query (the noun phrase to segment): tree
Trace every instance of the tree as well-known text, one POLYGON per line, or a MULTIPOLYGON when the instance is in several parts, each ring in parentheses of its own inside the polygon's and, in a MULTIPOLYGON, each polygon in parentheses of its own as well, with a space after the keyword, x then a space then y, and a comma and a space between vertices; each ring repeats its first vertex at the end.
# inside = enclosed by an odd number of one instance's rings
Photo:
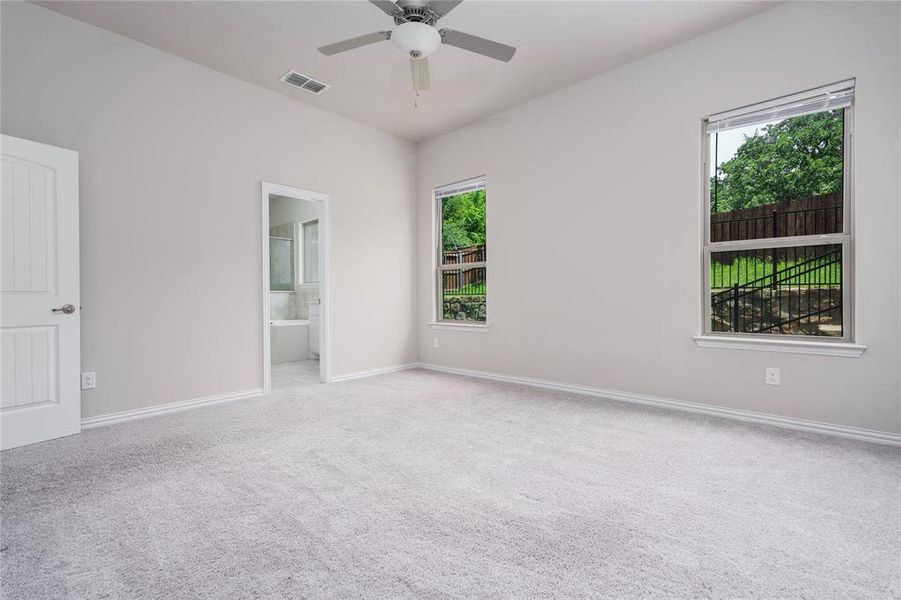
POLYGON ((716 213, 787 201, 793 199, 839 192, 842 188, 843 174, 843 111, 839 109, 791 118, 765 126, 757 135, 746 137, 734 157, 724 162, 711 180, 711 211, 716 213))
POLYGON ((476 245, 485 244, 485 210, 486 198, 485 189, 450 196, 443 200, 443 213, 442 217, 443 245, 444 250, 449 250, 476 245))

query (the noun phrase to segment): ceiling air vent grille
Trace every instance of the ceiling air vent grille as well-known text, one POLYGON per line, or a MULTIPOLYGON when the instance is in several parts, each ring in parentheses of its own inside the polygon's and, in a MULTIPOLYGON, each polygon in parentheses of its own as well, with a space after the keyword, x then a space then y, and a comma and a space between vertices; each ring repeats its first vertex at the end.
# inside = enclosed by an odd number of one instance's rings
POLYGON ((302 86, 304 87, 302 88, 315 94, 318 94, 325 90, 328 86, 325 84, 315 80, 310 80, 302 86))
POLYGON ((328 84, 318 81, 295 71, 290 71, 281 78, 281 80, 286 83, 298 87, 306 91, 317 95, 321 93, 329 87, 328 84))

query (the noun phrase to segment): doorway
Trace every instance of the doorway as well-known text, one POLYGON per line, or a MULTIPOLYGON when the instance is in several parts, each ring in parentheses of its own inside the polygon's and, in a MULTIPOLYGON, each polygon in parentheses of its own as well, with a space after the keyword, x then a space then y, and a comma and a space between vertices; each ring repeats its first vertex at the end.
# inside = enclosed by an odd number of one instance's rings
POLYGON ((328 321, 328 195, 281 185, 264 182, 262 186, 263 358, 264 390, 266 394, 278 390, 329 382, 328 321))

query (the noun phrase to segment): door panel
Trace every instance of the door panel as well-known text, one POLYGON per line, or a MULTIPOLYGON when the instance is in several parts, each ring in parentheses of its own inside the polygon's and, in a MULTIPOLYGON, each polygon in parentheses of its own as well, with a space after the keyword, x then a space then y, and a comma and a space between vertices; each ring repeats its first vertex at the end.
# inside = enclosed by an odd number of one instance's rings
POLYGON ((0 394, 0 445, 3 449, 80 432, 80 314, 78 280, 78 158, 76 152, 2 135, 2 169, 0 180, 2 191, 0 221, 2 264, 2 328, 0 332, 0 394), (57 309, 71 303, 76 309, 70 315, 57 309))
POLYGON ((2 407, 22 406, 47 402, 56 402, 58 385, 56 368, 57 334, 55 327, 17 328, 4 328, 0 334, 2 341, 2 368, 3 384, 2 407))
POLYGON ((2 163, 3 192, 2 197, 3 245, 4 266, 2 280, 2 291, 52 291, 54 269, 52 240, 57 218, 53 205, 53 172, 45 166, 34 164, 16 157, 3 156, 2 163))

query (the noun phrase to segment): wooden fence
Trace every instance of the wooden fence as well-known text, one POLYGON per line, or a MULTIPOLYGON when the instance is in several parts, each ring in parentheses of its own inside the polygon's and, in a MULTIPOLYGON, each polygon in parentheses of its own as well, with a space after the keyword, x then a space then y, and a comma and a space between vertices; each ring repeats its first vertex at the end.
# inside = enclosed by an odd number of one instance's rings
MULTIPOLYGON (((484 294, 485 280, 485 267, 462 267, 459 269, 443 271, 443 286, 446 293, 451 293, 455 290, 466 289, 467 293, 479 293, 484 294)), ((443 251, 443 265, 457 264, 464 265, 468 263, 483 263, 486 259, 486 247, 484 244, 443 251)))
POLYGON ((817 235, 842 232, 843 223, 843 193, 838 193, 809 197, 755 207, 711 214, 710 219, 710 241, 714 242, 808 235, 817 235))

